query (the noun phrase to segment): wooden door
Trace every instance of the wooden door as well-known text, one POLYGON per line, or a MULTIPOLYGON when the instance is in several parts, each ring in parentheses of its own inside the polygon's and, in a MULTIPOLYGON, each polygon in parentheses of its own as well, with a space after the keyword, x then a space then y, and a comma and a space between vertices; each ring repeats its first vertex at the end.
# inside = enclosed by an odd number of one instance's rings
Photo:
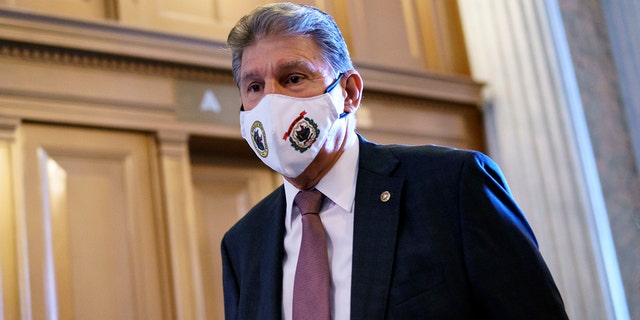
POLYGON ((158 191, 155 185, 155 147, 152 139, 147 134, 71 127, 25 124, 21 128, 24 181, 24 212, 23 231, 27 249, 26 268, 32 319, 171 319, 172 315, 169 283, 161 236, 163 227, 158 191))

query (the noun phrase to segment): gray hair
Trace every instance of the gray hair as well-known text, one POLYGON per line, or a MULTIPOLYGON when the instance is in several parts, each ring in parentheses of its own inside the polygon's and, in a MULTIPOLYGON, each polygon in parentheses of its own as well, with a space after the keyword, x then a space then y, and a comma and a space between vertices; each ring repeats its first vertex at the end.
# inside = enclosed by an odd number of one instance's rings
POLYGON ((238 21, 228 35, 227 44, 232 53, 232 72, 237 85, 239 81, 243 52, 246 47, 254 44, 259 40, 271 35, 288 36, 309 36, 318 46, 322 56, 332 70, 335 76, 340 73, 353 69, 353 65, 344 39, 337 25, 331 16, 315 7, 290 3, 273 3, 256 8, 238 21))

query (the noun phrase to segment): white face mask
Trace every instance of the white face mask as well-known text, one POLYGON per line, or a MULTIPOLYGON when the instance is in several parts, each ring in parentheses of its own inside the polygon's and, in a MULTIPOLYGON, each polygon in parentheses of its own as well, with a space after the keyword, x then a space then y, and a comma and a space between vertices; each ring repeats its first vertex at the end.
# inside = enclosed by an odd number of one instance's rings
POLYGON ((261 160, 272 169, 289 178, 294 178, 300 175, 315 158, 321 149, 328 137, 333 136, 334 122, 348 114, 342 113, 344 106, 344 98, 341 90, 332 90, 339 82, 343 74, 321 95, 308 98, 298 98, 277 94, 269 94, 263 97, 256 107, 251 110, 240 112, 240 129, 243 137, 261 160))

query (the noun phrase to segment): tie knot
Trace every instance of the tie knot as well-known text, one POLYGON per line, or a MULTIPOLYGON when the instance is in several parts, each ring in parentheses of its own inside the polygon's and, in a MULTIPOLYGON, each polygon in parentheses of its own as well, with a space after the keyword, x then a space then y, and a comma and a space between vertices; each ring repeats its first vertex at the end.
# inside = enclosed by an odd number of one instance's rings
POLYGON ((294 199, 294 203, 298 206, 302 215, 310 213, 319 213, 320 207, 321 207, 324 196, 321 192, 315 189, 300 191, 294 199))

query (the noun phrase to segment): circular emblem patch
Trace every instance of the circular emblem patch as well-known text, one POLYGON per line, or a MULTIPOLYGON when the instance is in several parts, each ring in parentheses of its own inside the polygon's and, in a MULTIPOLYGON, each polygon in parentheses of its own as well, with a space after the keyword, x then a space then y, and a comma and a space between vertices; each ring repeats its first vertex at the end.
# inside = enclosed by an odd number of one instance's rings
POLYGON ((293 124, 291 132, 289 136, 289 141, 293 148, 301 153, 303 153, 311 147, 316 140, 320 132, 316 123, 311 119, 307 117, 301 117, 297 122, 293 124))
POLYGON ((263 158, 267 157, 268 153, 268 147, 266 139, 265 131, 260 121, 256 121, 252 124, 251 131, 251 139, 253 142, 254 148, 258 153, 263 158))

